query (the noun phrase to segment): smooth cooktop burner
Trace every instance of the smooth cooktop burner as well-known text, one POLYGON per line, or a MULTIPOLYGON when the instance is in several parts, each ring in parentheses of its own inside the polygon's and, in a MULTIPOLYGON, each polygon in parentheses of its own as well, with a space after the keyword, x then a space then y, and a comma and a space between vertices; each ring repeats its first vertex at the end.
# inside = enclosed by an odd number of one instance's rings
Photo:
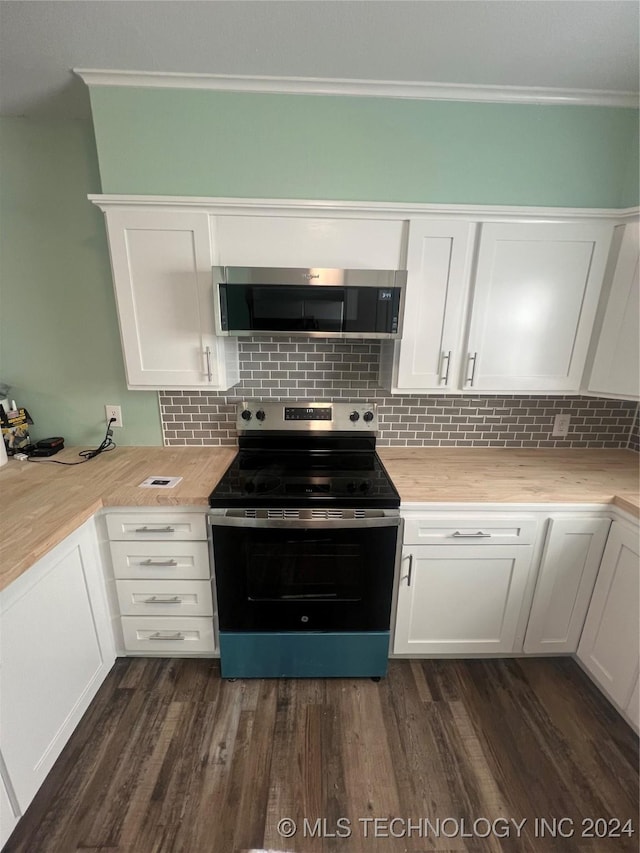
POLYGON ((377 411, 374 403, 304 402, 249 401, 238 405, 239 453, 209 497, 209 505, 214 508, 292 508, 307 506, 395 509, 400 506, 400 498, 375 451, 375 427, 377 423, 377 411))
POLYGON ((376 453, 324 454, 320 456, 304 453, 294 455, 247 452, 241 450, 208 499, 211 507, 271 506, 275 507, 298 506, 303 502, 330 504, 334 506, 365 506, 391 508, 399 506, 399 497, 376 453))

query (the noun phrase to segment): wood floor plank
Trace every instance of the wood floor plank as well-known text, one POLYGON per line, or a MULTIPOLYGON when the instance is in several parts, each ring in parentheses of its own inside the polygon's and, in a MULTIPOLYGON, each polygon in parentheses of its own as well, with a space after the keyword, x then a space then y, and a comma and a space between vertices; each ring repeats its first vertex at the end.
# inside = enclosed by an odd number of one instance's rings
POLYGON ((376 684, 368 679, 301 679, 226 681, 220 678, 217 660, 119 659, 6 847, 6 853, 242 853, 266 851, 304 853, 625 853, 638 850, 638 739, 571 659, 390 661, 388 677, 376 684), (633 821, 634 836, 586 838, 582 821, 590 817, 633 821), (571 821, 573 835, 552 838, 553 819, 571 821), (297 830, 289 839, 277 830, 283 817, 295 820, 297 830), (348 839, 335 831, 349 826, 348 839), (539 819, 548 821, 543 834, 539 819))

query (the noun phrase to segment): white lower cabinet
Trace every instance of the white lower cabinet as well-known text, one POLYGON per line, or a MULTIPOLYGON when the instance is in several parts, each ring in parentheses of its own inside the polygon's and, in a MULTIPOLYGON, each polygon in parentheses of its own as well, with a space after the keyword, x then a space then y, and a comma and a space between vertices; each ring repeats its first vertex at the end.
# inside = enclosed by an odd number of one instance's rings
MULTIPOLYGON (((6 770, 6 782, 19 813, 24 813, 116 659, 94 522, 90 520, 29 569, 0 594, 2 641, 0 652, 0 751, 6 770)), ((0 796, 3 815, 12 804, 6 790, 0 796)))
POLYGON ((17 824, 19 817, 20 811, 17 804, 12 804, 7 787, 8 782, 5 782, 3 775, 3 764, 1 754, 0 756, 0 850, 2 848, 17 824))
POLYGON ((215 651, 214 612, 205 514, 178 510, 158 512, 145 508, 107 513, 106 524, 122 632, 123 650, 126 654, 142 654, 150 656, 208 656, 215 651))
POLYGON ((640 611, 640 585, 638 529, 619 521, 613 521, 578 648, 578 658, 604 692, 629 719, 635 714, 637 726, 638 705, 637 686, 640 660, 639 639, 640 611))
POLYGON ((636 676, 635 684, 632 690, 631 697, 626 707, 626 716, 636 731, 640 732, 640 676, 636 676))
POLYGON ((467 547, 463 546, 420 546, 403 549, 402 571, 399 590, 394 654, 415 653, 429 656, 447 654, 464 656, 470 654, 513 652, 517 628, 530 567, 532 548, 528 546, 467 547))
POLYGON ((576 652, 611 523, 610 519, 596 518, 591 519, 557 516, 550 520, 524 644, 524 653, 541 654, 553 652, 566 654, 576 652))
POLYGON ((516 640, 529 576, 533 547, 530 543, 535 536, 536 519, 505 515, 451 516, 434 514, 405 518, 405 537, 398 590, 397 613, 393 650, 395 654, 444 655, 505 654, 516 651, 516 640), (425 541, 441 544, 420 544, 425 541))
POLYGON ((214 630, 212 617, 194 617, 158 616, 130 617, 122 617, 122 628, 127 651, 142 653, 149 656, 185 656, 214 651, 214 630))

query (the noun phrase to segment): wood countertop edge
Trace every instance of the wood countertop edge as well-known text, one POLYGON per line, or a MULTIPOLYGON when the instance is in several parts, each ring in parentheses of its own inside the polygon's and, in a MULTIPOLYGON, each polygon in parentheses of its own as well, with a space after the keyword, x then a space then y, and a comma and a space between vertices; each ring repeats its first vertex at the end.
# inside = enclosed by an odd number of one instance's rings
MULTIPOLYGON (((28 548, 16 548, 18 555, 16 561, 8 559, 18 533, 11 531, 5 542, 0 544, 0 592, 8 586, 67 537, 102 509, 127 508, 138 510, 146 508, 202 507, 203 512, 208 506, 208 493, 223 474, 232 457, 228 457, 229 449, 225 448, 219 465, 211 466, 206 489, 201 490, 198 483, 182 483, 188 491, 169 493, 154 492, 143 496, 137 493, 136 500, 132 500, 131 484, 107 483, 102 494, 99 488, 88 488, 85 501, 82 495, 76 494, 70 508, 70 513, 56 528, 36 537, 28 548), (5 569, 3 562, 11 564, 5 569)), ((503 505, 524 504, 530 505, 563 504, 613 506, 633 517, 640 518, 640 503, 635 492, 624 484, 623 489, 617 492, 613 483, 600 483, 600 487, 582 494, 579 481, 568 489, 566 484, 555 484, 556 493, 551 495, 547 488, 539 490, 516 480, 508 483, 499 496, 487 494, 490 489, 470 488, 463 499, 460 494, 460 486, 451 481, 451 497, 442 498, 447 484, 439 483, 436 496, 421 494, 424 484, 416 495, 415 484, 402 482, 405 476, 401 470, 390 470, 401 497, 401 507, 409 508, 413 505, 426 508, 431 504, 464 504, 465 508, 485 504, 503 505)), ((414 448, 381 448, 381 457, 386 468, 394 469, 399 457, 411 457, 414 448)), ((34 515, 29 522, 35 526, 34 515)), ((28 532, 20 531, 23 536, 28 536, 28 532)), ((175 447, 168 450, 175 453, 175 447)))
POLYGON ((53 534, 48 535, 39 539, 31 550, 12 564, 10 570, 0 573, 0 593, 16 580, 37 562, 48 554, 68 536, 75 532, 87 521, 96 515, 103 506, 102 498, 96 498, 89 501, 87 505, 76 511, 66 519, 64 524, 58 526, 53 534))

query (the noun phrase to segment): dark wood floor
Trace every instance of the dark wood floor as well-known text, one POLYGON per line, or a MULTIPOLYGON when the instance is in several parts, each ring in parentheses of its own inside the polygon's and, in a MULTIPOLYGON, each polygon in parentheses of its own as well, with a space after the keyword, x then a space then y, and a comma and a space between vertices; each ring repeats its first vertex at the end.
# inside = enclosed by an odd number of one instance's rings
POLYGON ((216 661, 196 660, 120 659, 6 847, 12 853, 166 853, 236 853, 266 849, 302 853, 424 853, 428 851, 605 853, 638 850, 638 740, 570 659, 531 659, 492 661, 392 661, 388 677, 379 683, 357 679, 221 681, 216 661), (584 837, 595 819, 592 834, 612 834, 631 819, 634 835, 604 838, 584 837), (297 833, 287 840, 277 830, 283 817, 296 821, 297 833), (561 837, 550 837, 553 819, 564 819, 561 837), (545 838, 538 818, 547 820, 545 838))

